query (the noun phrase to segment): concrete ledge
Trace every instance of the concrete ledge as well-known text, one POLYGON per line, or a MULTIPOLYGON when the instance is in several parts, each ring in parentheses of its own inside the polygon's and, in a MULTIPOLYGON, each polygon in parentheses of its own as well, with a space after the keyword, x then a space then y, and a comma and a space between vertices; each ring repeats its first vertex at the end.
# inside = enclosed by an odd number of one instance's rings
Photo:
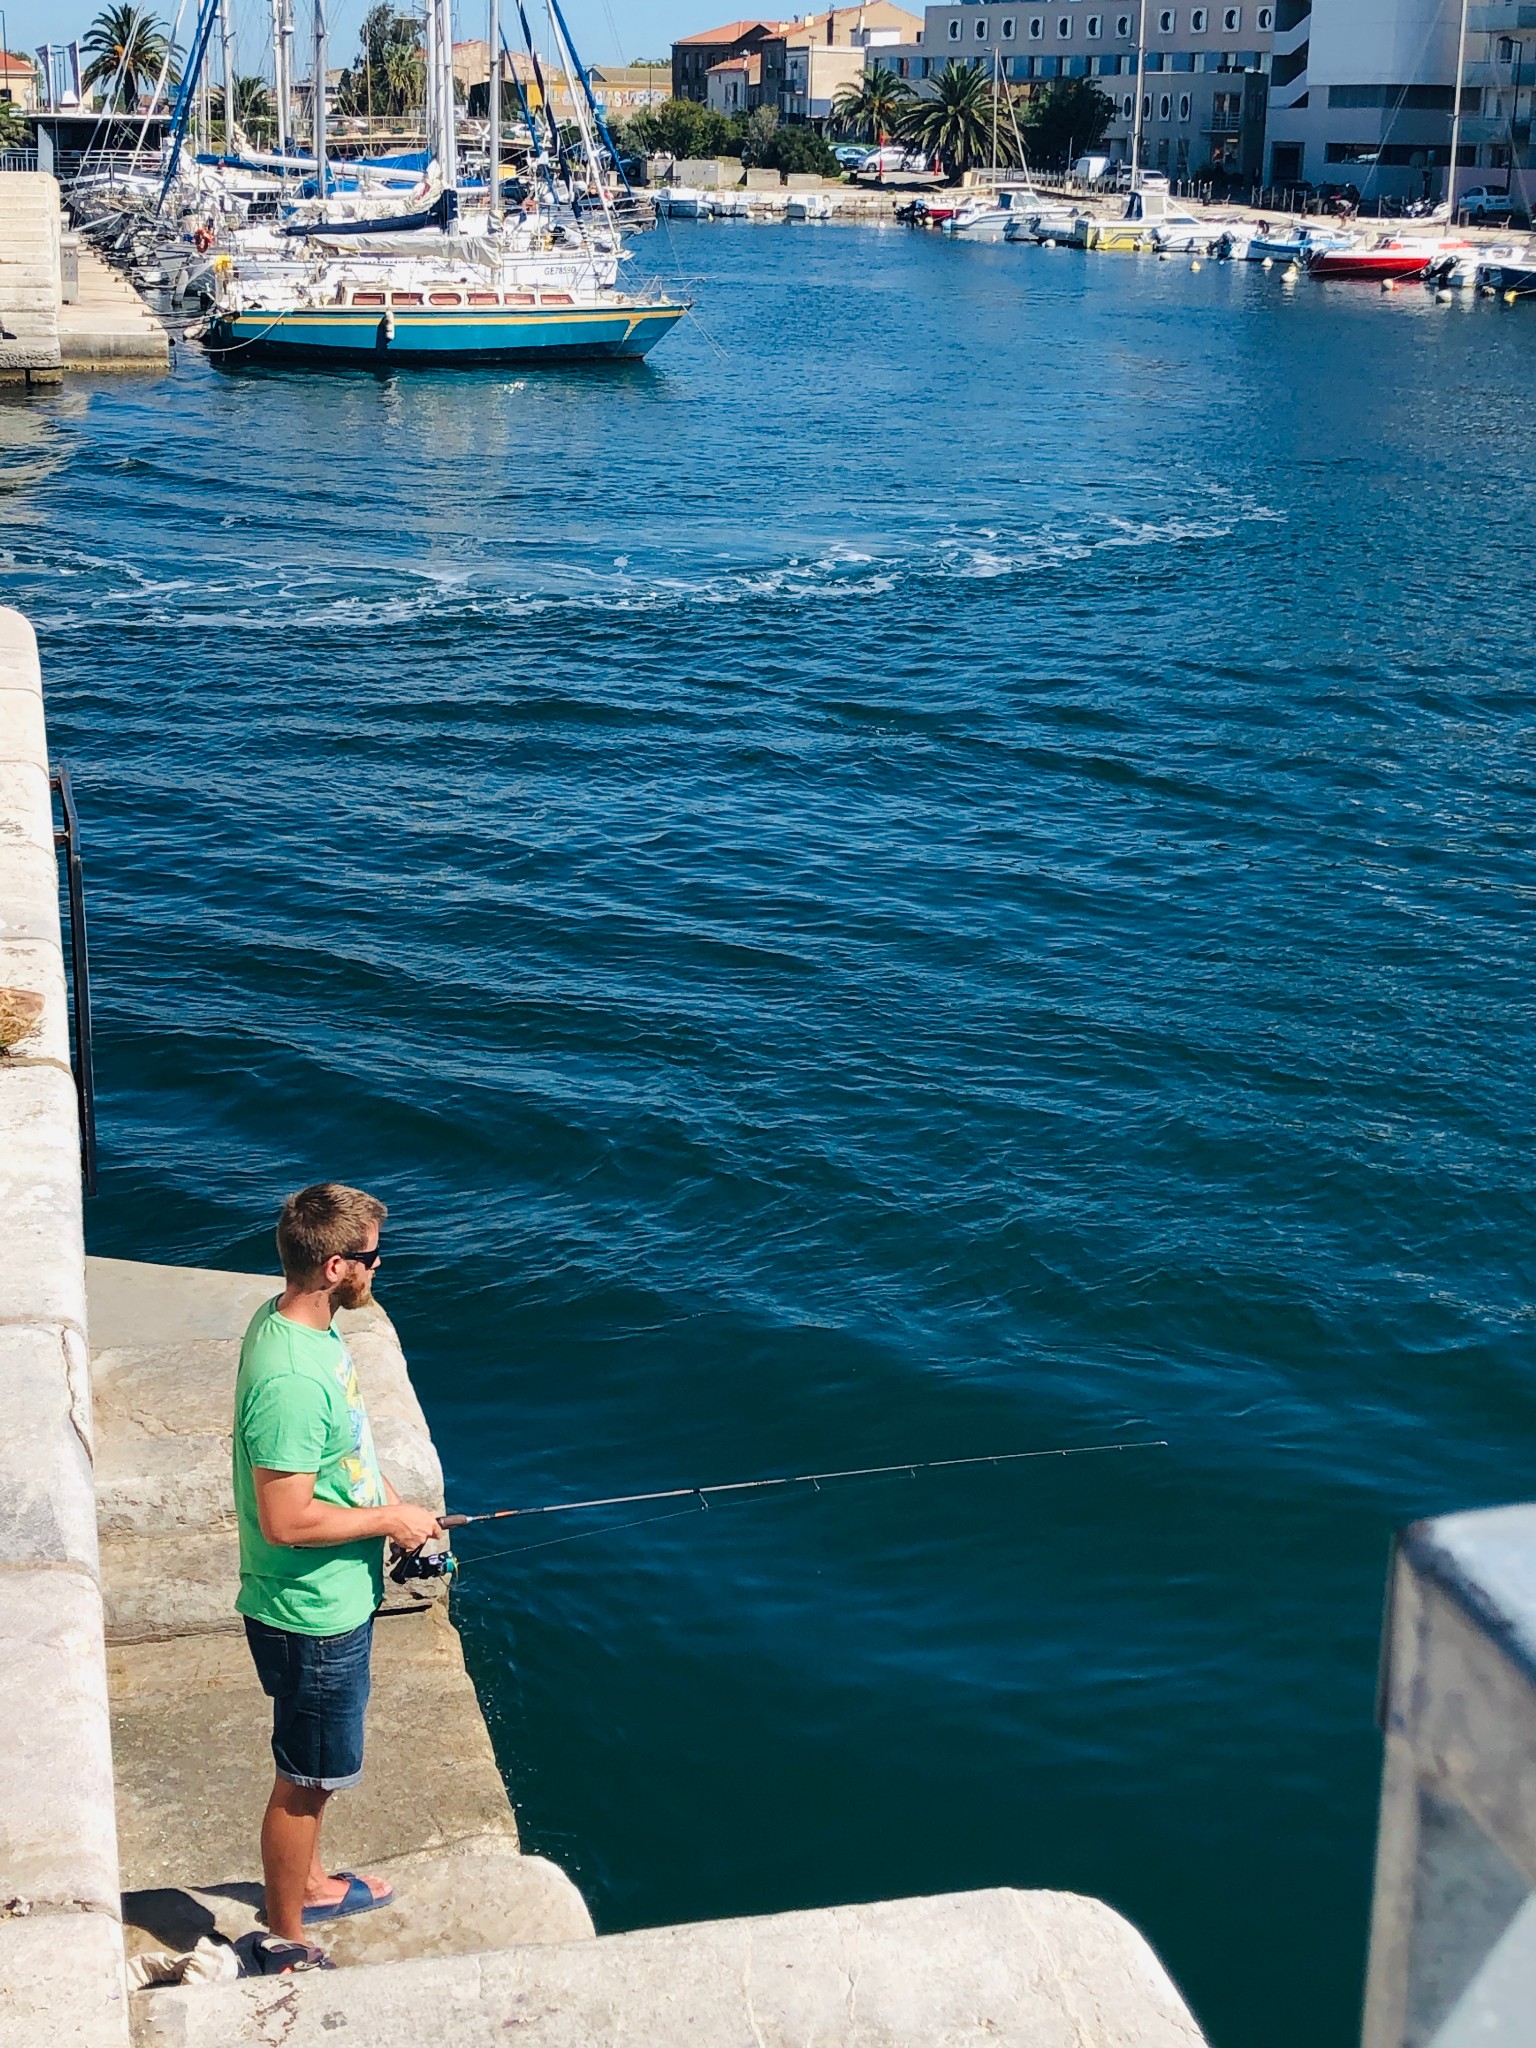
MULTIPOLYGON (((368 1869, 390 1881, 397 1895, 394 1905, 326 1926, 323 1937, 328 1954, 343 1967, 397 1960, 403 1957, 460 1955, 513 1946, 592 1939, 594 1929, 585 1904, 571 1880, 553 1862, 521 1854, 513 1838, 492 1835, 459 1842, 437 1850, 369 1861, 368 1869)), ((260 1883, 249 1881, 206 1889, 145 1891, 126 1894, 123 1903, 129 1954, 158 1946, 183 1954, 207 1935, 235 1942, 263 1930, 260 1883)))
POLYGON ((7 2048, 126 2048, 129 2004, 124 1983, 121 1931, 117 1923, 92 1913, 0 1918, 0 2039, 7 2048))
POLYGON ((72 1077, 54 1066, 0 1062, 0 1214, 5 1220, 6 1256, 0 1271, 0 1326, 27 1324, 85 1332, 86 1316, 77 1107, 72 1077))
POLYGON ((91 1507, 91 1420, 89 1374, 84 1340, 72 1331, 0 1326, 0 1392, 7 1418, 7 1454, 0 1466, 0 1566, 72 1565, 94 1580, 98 1570, 97 1533, 91 1507))
POLYGON ((1135 1929, 1101 1903, 1067 1894, 991 1891, 649 1931, 601 1939, 301 1977, 142 1993, 133 1999, 136 2040, 145 2048, 230 2048, 281 2041, 284 2048, 428 2048, 503 2048, 512 2037, 524 2048, 805 2048, 1117 2048, 1197 2048, 1203 2038, 1153 1951, 1135 1929))
POLYGON ((112 1759, 105 1678, 102 1662, 100 1600, 95 1582, 77 1570, 0 1570, 0 1665, 15 1710, 7 1715, 6 1739, 0 1746, 0 1879, 6 1897, 18 1896, 36 1910, 92 1910, 116 1918, 119 1908, 112 1759))

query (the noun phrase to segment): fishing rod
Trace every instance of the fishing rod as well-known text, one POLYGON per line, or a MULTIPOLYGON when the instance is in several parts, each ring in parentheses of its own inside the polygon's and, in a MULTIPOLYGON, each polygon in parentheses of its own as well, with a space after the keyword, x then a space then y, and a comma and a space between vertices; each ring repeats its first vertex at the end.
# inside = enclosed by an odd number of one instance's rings
MULTIPOLYGON (((576 1501, 501 1509, 474 1514, 446 1514, 437 1518, 439 1527, 446 1532, 494 1520, 543 1516, 684 1499, 695 1500, 707 1511, 709 1497, 806 1486, 819 1490, 822 1484, 905 1473, 914 1478, 922 1473, 1026 1461, 1124 1453, 1168 1447, 1167 1440, 1140 1440, 900 1463, 680 1487, 576 1501)), ((449 1551, 425 1555, 420 1550, 402 1555, 391 1574, 400 1583, 409 1578, 446 1576, 456 1568, 449 1551)))

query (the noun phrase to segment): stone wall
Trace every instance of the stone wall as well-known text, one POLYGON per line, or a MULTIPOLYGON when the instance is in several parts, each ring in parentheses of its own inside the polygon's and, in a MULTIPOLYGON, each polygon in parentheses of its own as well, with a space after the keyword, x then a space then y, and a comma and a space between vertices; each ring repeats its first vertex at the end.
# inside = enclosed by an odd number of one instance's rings
POLYGON ((0 608, 0 990, 19 991, 11 1010, 39 1009, 30 1029, 0 1059, 0 1375, 7 1424, 0 1438, 0 1668, 6 1689, 5 1740, 0 1746, 0 2040, 9 2048, 119 2048, 127 2037, 116 1835, 93 1481, 78 1120, 72 1075, 40 673, 33 630, 19 614, 0 608))
POLYGON ((0 172, 0 382, 59 382, 61 358, 58 317, 62 294, 61 269, 61 215, 59 186, 51 175, 33 172, 0 172))

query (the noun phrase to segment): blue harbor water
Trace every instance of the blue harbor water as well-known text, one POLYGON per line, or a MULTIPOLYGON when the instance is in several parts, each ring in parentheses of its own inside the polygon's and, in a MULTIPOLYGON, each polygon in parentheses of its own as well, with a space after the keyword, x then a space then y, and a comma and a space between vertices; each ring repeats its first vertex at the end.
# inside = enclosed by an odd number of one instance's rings
POLYGON ((1155 1437, 1167 1450, 854 1484, 786 1497, 466 1532, 458 1615, 529 1844, 565 1864, 607 1928, 988 1884, 1074 1888, 1108 1897, 1157 1943, 1219 2048, 1344 2048, 1357 2030, 1378 1766, 1373 1674, 1389 1532, 1413 1515, 1529 1495, 1536 1402, 1530 1286, 1536 735, 1526 555, 1536 519, 1533 314, 1221 268, 957 245, 889 231, 675 226, 641 254, 691 280, 698 311, 643 367, 537 374, 214 374, 191 349, 170 381, 98 384, 0 417, 0 593, 39 623, 55 749, 74 764, 87 837, 104 1169, 88 1232, 98 1253, 263 1269, 280 1196, 330 1174, 378 1189, 393 1210, 379 1292, 399 1323, 458 1508, 530 1503, 824 1467, 1155 1437))

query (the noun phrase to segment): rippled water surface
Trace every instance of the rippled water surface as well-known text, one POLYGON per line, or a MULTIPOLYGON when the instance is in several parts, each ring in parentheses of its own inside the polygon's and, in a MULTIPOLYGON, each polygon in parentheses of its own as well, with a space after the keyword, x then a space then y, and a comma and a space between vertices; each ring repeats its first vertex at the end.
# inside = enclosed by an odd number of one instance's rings
POLYGON ((1372 1682, 1388 1533, 1412 1515, 1531 1491, 1533 700, 1525 561, 1536 511, 1531 314, 1207 268, 960 246, 888 232, 674 228, 643 253, 692 277, 699 315, 635 369, 400 377, 210 372, 191 350, 171 381, 107 383, 0 417, 0 592, 38 621, 55 747, 74 762, 87 834, 105 1168, 89 1231, 97 1252, 263 1268, 282 1193, 323 1174, 376 1187, 393 1210, 381 1293, 401 1327, 458 1507, 542 1501, 823 1466, 1166 1436, 1167 1451, 875 1482, 685 1514, 510 1555, 512 1535, 467 1531, 459 1617, 529 1842, 568 1867, 606 1928, 994 1883, 1105 1895, 1147 1929, 1221 2048, 1344 2048, 1356 2029, 1378 1765, 1372 1682))

